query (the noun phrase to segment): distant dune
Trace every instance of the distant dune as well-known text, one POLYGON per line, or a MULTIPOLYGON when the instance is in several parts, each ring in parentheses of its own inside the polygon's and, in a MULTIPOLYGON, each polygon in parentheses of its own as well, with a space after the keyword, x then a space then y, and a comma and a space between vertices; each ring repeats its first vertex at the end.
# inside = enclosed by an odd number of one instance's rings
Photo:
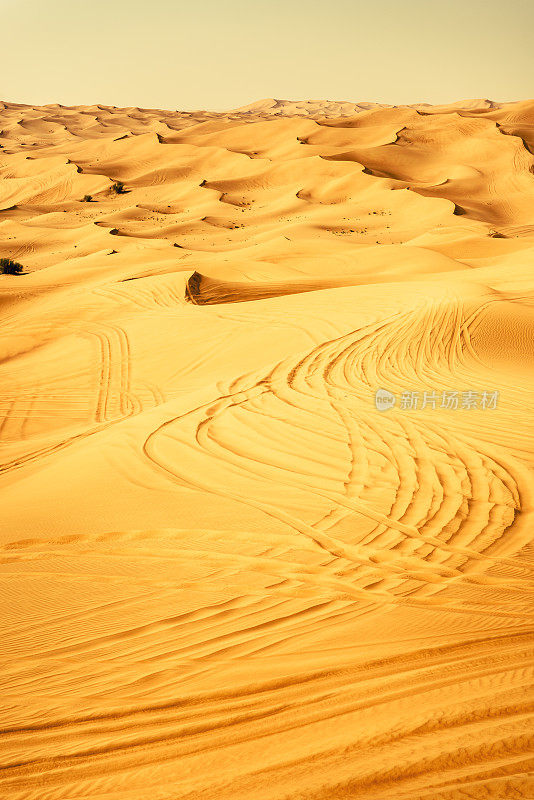
POLYGON ((532 798, 532 654, 534 318, 534 103, 469 100, 442 106, 267 99, 227 112, 0 103, 0 256, 24 265, 23 275, 0 274, 0 351, 2 671, 0 795, 7 800, 513 800, 532 798), (375 393, 381 389, 392 408, 382 411, 375 393))
POLYGON ((243 113, 290 116, 329 117, 352 116, 361 111, 384 107, 382 104, 366 102, 360 103, 354 103, 346 101, 295 101, 267 98, 239 108, 234 110, 239 113, 243 113))
MULTIPOLYGON (((359 112, 373 110, 381 108, 400 108, 392 105, 369 102, 362 102, 356 103, 345 101, 296 101, 268 98, 234 109, 239 113, 244 113, 289 116, 307 116, 313 118, 353 116, 359 112)), ((429 110, 433 113, 440 113, 461 110, 479 111, 502 108, 504 104, 485 99, 474 99, 463 101, 458 101, 449 105, 432 106, 427 103, 420 103, 405 106, 411 108, 429 110)))

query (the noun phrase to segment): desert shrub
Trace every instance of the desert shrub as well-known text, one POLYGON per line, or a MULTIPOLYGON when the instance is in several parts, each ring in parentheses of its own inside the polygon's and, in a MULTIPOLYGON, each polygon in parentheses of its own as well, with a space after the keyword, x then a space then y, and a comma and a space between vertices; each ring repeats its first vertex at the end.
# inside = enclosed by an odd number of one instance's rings
POLYGON ((86 194, 83 198, 83 202, 91 202, 93 198, 92 199, 92 195, 86 194))
POLYGON ((24 267, 20 263, 16 262, 9 258, 0 258, 0 274, 15 275, 20 275, 23 271, 24 267))
POLYGON ((126 190, 123 182, 119 181, 116 181, 111 187, 114 192, 118 194, 122 194, 126 192, 126 190))

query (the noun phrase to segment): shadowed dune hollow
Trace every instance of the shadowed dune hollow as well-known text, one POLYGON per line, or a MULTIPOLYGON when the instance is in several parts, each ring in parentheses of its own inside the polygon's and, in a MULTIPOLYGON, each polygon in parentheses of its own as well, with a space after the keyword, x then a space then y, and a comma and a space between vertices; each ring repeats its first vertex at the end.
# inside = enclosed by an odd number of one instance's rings
POLYGON ((532 799, 532 718, 534 294, 534 101, 502 104, 481 100, 438 107, 268 100, 226 113, 0 103, 0 257, 23 263, 23 275, 0 275, 1 587, 2 591, 0 793, 5 800, 441 800, 532 799), (394 394, 395 405, 383 412, 374 405, 378 388, 394 394))

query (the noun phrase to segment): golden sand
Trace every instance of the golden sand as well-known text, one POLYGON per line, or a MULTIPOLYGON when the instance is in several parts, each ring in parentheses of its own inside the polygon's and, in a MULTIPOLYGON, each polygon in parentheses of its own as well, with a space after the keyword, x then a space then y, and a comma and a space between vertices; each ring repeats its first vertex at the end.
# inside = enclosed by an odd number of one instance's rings
POLYGON ((0 275, 1 550, 0 581, 2 595, 0 796, 6 800, 438 800, 532 798, 532 577, 534 289, 534 102, 504 104, 476 101, 445 107, 265 101, 228 113, 154 111, 135 108, 0 105, 0 255, 23 263, 26 275, 0 275), (375 409, 378 388, 394 393, 397 404, 386 413, 375 409))

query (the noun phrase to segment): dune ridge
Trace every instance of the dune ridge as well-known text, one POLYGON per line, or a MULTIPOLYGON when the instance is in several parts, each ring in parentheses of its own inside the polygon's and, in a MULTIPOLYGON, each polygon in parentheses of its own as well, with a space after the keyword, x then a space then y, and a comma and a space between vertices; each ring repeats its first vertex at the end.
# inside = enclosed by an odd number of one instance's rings
POLYGON ((482 99, 437 106, 270 99, 225 112, 0 103, 0 255, 24 264, 23 276, 0 275, 0 589, 2 597, 0 795, 7 800, 199 800, 384 800, 478 800, 532 797, 532 604, 534 476, 532 403, 534 399, 534 101, 502 103, 482 99), (396 405, 382 413, 374 402, 378 388, 394 394, 396 405))

